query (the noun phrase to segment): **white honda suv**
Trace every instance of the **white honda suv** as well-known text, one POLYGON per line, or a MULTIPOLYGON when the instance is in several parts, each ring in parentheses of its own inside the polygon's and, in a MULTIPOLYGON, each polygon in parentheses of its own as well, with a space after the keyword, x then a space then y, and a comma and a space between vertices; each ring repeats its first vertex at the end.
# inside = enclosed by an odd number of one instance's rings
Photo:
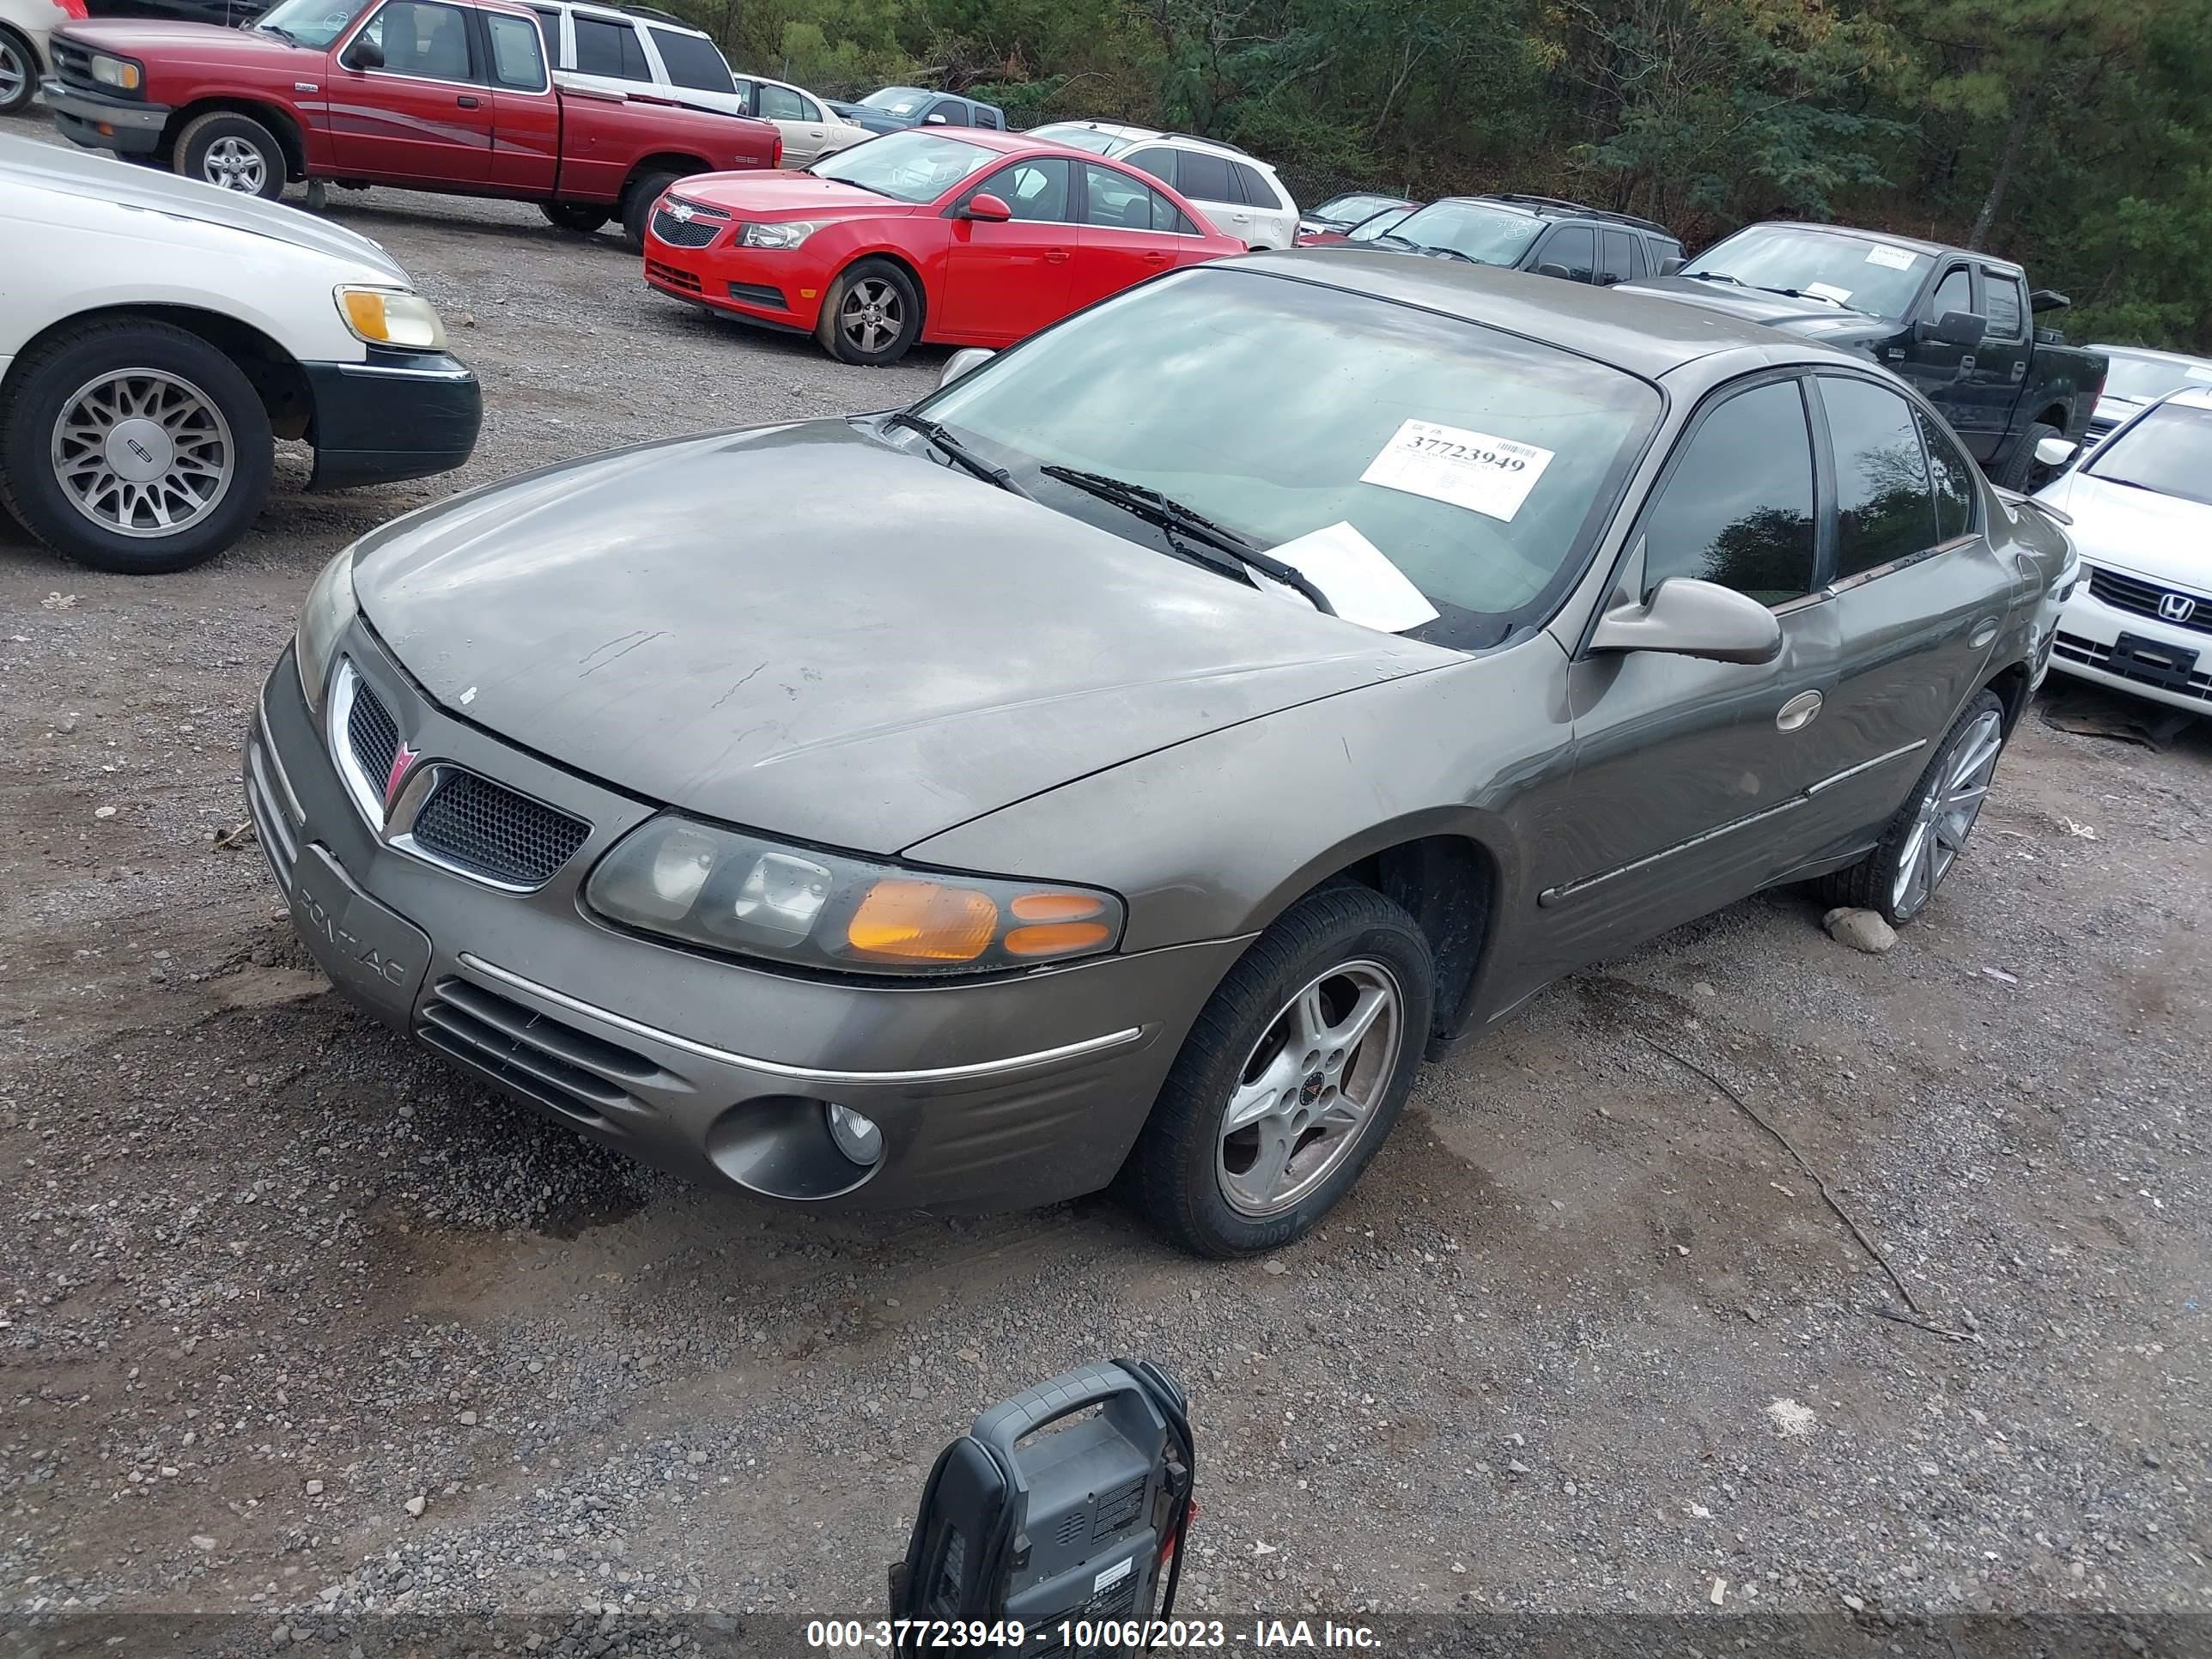
POLYGON ((1216 228, 1256 248, 1291 248, 1297 233, 1299 210, 1273 167, 1231 144, 1132 125, 1089 121, 1053 123, 1033 130, 1027 136, 1111 157, 1161 179, 1202 210, 1216 228))

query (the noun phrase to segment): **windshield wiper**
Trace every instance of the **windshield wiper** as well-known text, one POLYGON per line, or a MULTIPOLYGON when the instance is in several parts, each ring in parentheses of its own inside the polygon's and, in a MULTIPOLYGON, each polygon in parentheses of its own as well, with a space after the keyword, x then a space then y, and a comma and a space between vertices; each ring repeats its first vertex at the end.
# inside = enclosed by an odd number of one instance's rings
POLYGON ((1407 238, 1393 233, 1382 233, 1371 239, 1376 245, 1392 244, 1413 251, 1419 251, 1421 246, 1407 238))
POLYGON ((1724 272, 1707 270, 1697 270, 1680 273, 1688 279, 1720 282, 1740 287, 1749 286, 1735 276, 1724 272))
POLYGON ((1024 499, 1036 499, 1006 469, 988 461, 952 434, 940 423, 902 410, 890 417, 885 425, 907 427, 920 433, 956 464, 975 477, 1024 499))
POLYGON ((1425 253, 1454 258, 1468 263, 1483 263, 1457 249, 1442 245, 1421 245, 1420 250, 1425 253))
POLYGON ((268 33, 283 40, 286 44, 296 46, 300 45, 299 40, 284 27, 264 21, 255 26, 257 32, 268 33))
POLYGON ((1844 308, 1842 303, 1829 295, 1788 287, 1769 287, 1762 285, 1751 285, 1759 290, 1793 298, 1810 298, 1823 301, 1839 309, 1844 308))
POLYGON ((1254 546, 1250 542, 1155 490, 1095 472, 1048 464, 1039 468, 1043 474, 1104 500, 1167 532, 1172 543, 1194 543, 1228 556, 1232 563, 1182 550, 1197 562, 1240 580, 1244 577, 1240 564, 1295 590, 1324 614, 1337 614, 1323 592, 1296 567, 1254 546))

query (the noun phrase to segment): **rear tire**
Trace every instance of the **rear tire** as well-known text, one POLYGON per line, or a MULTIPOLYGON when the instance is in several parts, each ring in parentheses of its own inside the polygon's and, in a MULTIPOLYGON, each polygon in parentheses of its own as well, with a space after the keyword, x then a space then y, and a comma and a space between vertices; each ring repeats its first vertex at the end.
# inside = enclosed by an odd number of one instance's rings
POLYGON ((861 366, 886 366, 900 360, 921 337, 925 306, 919 289, 904 270, 889 260, 875 258, 860 260, 836 276, 825 297, 815 331, 818 343, 840 362, 861 366))
POLYGON ((541 212, 550 223, 557 228, 577 234, 592 234, 603 228, 613 216, 606 207, 580 204, 540 203, 541 212))
POLYGON ((36 90, 39 79, 38 58, 27 39, 13 29, 0 24, 0 115, 9 114, 27 106, 36 90))
POLYGON ((1370 888, 1348 885, 1322 890, 1301 900, 1265 931, 1224 976, 1186 1038, 1123 1172, 1127 1191, 1149 1220, 1183 1249, 1200 1256, 1225 1258, 1273 1249, 1304 1234, 1354 1185, 1398 1117, 1425 1050, 1434 996, 1434 969, 1427 940, 1407 911, 1370 888))
POLYGON ((266 501, 274 472, 271 432, 263 404, 245 375, 228 357, 194 334, 164 323, 126 317, 68 327, 18 360, 0 400, 0 498, 42 544, 82 564, 121 574, 160 574, 185 569, 222 551, 250 526, 266 501))
POLYGON ((1902 927, 1923 915, 1974 827, 2006 741, 2003 703, 1994 691, 1984 690, 1970 702, 1945 737, 1874 849, 1853 865, 1819 878, 1812 885, 1828 905, 1874 910, 1894 927, 1902 927))
POLYGON ((256 119, 231 111, 213 111, 192 119, 179 131, 174 147, 174 170, 183 176, 265 200, 281 198, 288 179, 289 165, 284 151, 270 129, 256 119))
POLYGON ((642 251, 647 224, 653 207, 664 192, 684 175, 672 171, 657 171, 641 174, 632 181, 623 199, 620 217, 625 238, 632 251, 642 251))
POLYGON ((2057 428, 2040 422, 2031 423, 2005 459, 1994 482, 2002 488, 2029 495, 2054 477, 2054 471, 2036 459, 2035 448, 2043 440, 2063 435, 2057 428))

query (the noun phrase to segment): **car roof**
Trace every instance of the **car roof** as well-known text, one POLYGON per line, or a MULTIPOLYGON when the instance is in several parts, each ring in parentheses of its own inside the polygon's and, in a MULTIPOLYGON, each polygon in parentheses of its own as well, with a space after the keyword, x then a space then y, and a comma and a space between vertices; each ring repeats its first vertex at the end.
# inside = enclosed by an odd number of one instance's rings
POLYGON ((1340 245, 1249 255, 1232 262, 1235 268, 1296 278, 1438 313, 1558 345, 1652 380, 1700 358, 1748 348, 1787 351, 1778 361, 1867 366, 1865 357, 1709 309, 1669 299, 1491 267, 1340 245))
POLYGON ((1498 192, 1443 198, 1424 205, 1433 206, 1443 203, 1474 203, 1498 207, 1533 217, 1554 220, 1577 218, 1661 238, 1680 246, 1680 239, 1663 225, 1632 215, 1599 209, 1562 198, 1515 192, 1498 192))
MULTIPOLYGON (((611 0, 536 0, 536 3, 553 4, 574 14, 600 16, 609 21, 642 21, 711 40, 712 36, 671 12, 648 6, 612 3, 611 0)), ((526 1, 529 9, 536 9, 536 4, 526 1)))
POLYGON ((1085 119, 1075 119, 1040 124, 1050 127, 1074 127, 1097 131, 1128 143, 1155 143, 1174 148, 1192 149, 1245 162, 1272 174, 1277 170, 1269 163, 1232 143, 1184 133, 1125 124, 1085 119))
POLYGON ((2087 349, 2109 356, 2117 356, 2189 365, 2203 365, 2212 361, 2203 356, 2159 349, 2130 346, 2093 344, 2087 349))
POLYGON ((1948 244, 1887 231, 1820 222, 1774 220, 1739 227, 1738 231, 1769 228, 1808 231, 1880 241, 1936 257, 1955 256, 1971 258, 1984 265, 2024 276, 2024 270, 2019 264, 1990 253, 1974 252, 1948 244))

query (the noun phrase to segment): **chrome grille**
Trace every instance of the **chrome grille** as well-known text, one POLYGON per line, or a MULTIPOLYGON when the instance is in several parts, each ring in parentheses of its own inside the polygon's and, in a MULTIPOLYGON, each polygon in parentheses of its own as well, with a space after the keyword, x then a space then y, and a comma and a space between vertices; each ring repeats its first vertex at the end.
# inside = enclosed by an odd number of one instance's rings
POLYGON ((2088 575, 2091 594, 2110 606, 2197 632, 2212 634, 2212 596, 2198 594, 2117 573, 2100 567, 2092 566, 2088 575), (2179 621, 2161 616, 2160 605, 2170 594, 2191 601, 2195 608, 2190 617, 2179 621))
POLYGON ((655 208, 653 222, 653 234, 672 246, 698 249, 708 246, 730 223, 730 215, 720 210, 688 203, 689 216, 682 219, 671 211, 665 200, 655 208))
POLYGON ((373 788, 385 789, 401 741, 395 720, 381 701, 365 684, 356 681, 347 715, 347 741, 355 759, 373 788))
POLYGON ((663 1074, 644 1056, 568 1026, 464 980, 449 978, 440 981, 422 1010, 418 1036, 429 1046, 489 1073, 505 1086, 542 1105, 594 1124, 605 1124, 607 1114, 639 1109, 639 1103, 617 1078, 647 1082, 663 1074))
POLYGON ((591 832, 588 823, 473 773, 451 769, 437 782, 410 824, 410 839, 423 853, 468 872, 512 885, 534 888, 549 879, 580 848, 591 832))
POLYGON ((109 97, 124 96, 117 89, 103 86, 93 77, 90 68, 92 50, 58 33, 49 38, 49 52, 56 76, 70 86, 109 97))

